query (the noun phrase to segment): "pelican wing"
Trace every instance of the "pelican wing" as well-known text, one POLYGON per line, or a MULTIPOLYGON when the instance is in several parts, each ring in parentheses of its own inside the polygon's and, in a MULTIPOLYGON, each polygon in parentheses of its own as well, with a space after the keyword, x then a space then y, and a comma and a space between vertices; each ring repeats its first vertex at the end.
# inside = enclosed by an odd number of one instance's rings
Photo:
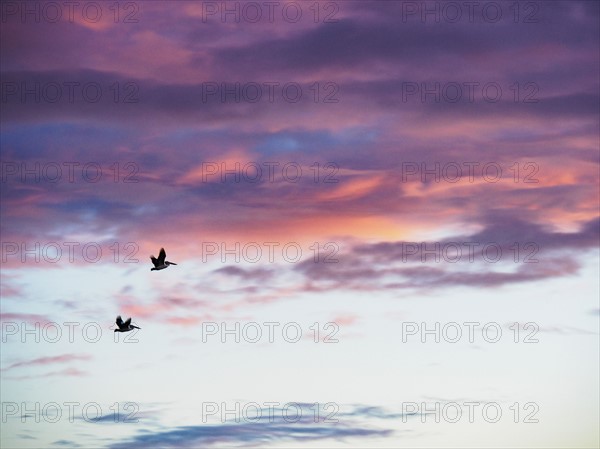
POLYGON ((155 256, 150 256, 150 258, 152 262, 155 267, 158 267, 160 264, 159 260, 154 257, 155 256))
POLYGON ((129 318, 123 323, 124 327, 128 328, 130 326, 131 322, 131 317, 129 318))
POLYGON ((117 315, 116 322, 117 325, 120 329, 123 325, 123 321, 120 315, 118 317, 117 315))
POLYGON ((164 264, 166 257, 166 253, 163 247, 162 249, 161 247, 160 252, 158 258, 158 263, 159 261, 162 266, 164 264))

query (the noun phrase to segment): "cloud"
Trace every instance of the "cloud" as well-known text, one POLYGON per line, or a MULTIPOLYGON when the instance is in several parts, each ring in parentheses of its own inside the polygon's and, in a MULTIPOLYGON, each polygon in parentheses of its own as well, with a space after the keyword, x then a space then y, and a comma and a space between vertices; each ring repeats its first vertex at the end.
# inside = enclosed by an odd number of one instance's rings
POLYGON ((535 281, 575 274, 580 265, 571 260, 555 259, 547 261, 548 267, 539 265, 525 266, 509 273, 480 270, 481 271, 464 271, 452 272, 443 268, 423 266, 390 269, 358 268, 346 269, 338 266, 325 270, 320 270, 311 267, 307 270, 308 265, 304 265, 304 274, 313 281, 323 281, 332 283, 330 288, 373 291, 384 289, 424 289, 429 290, 445 287, 459 286, 482 287, 495 287, 517 283, 535 281))
POLYGON ((235 266, 227 266, 214 270, 214 273, 221 274, 225 274, 233 277, 237 277, 243 280, 250 281, 255 281, 262 282, 267 281, 274 275, 273 270, 262 268, 246 268, 246 269, 235 266))
POLYGON ((337 325, 346 326, 350 326, 354 324, 360 319, 357 315, 352 314, 348 313, 350 314, 344 314, 335 316, 331 321, 332 322, 336 323, 337 325))
MULTIPOLYGON (((17 368, 37 366, 43 366, 68 363, 73 362, 78 362, 90 360, 92 357, 87 354, 64 354, 57 356, 49 356, 15 362, 2 369, 2 371, 8 371, 17 368)), ((78 375, 78 370, 67 371, 73 375, 78 375)))
POLYGON ((37 314, 10 313, 9 313, 2 313, 0 316, 0 321, 5 322, 17 322, 38 323, 41 325, 48 323, 53 322, 51 319, 45 316, 37 314))
POLYGON ((58 377, 62 378, 67 377, 81 377, 86 376, 90 373, 74 368, 65 368, 67 369, 40 374, 30 375, 8 376, 3 376, 3 379, 20 380, 24 380, 44 378, 51 377, 58 377))
POLYGON ((22 297, 23 295, 23 290, 18 287, 10 285, 5 284, 7 283, 3 283, 0 287, 0 295, 5 298, 8 297, 22 297))
POLYGON ((56 446, 63 447, 82 447, 82 446, 74 441, 62 439, 60 440, 54 441, 52 444, 56 446))
POLYGON ((30 435, 25 434, 21 434, 17 436, 22 439, 36 439, 38 438, 30 435))
POLYGON ((339 422, 334 422, 329 413, 315 421, 314 410, 310 410, 311 404, 296 403, 285 411, 279 407, 261 410, 261 417, 254 422, 250 422, 252 417, 245 417, 241 423, 225 423, 200 425, 180 426, 170 430, 142 431, 135 436, 110 446, 112 448, 132 448, 155 447, 181 448, 210 447, 220 445, 252 445, 283 444, 290 442, 320 441, 375 437, 385 438, 391 435, 394 431, 390 429, 381 429, 360 423, 360 418, 372 418, 387 419, 396 418, 402 415, 394 414, 390 415, 382 408, 375 413, 374 408, 357 408, 349 413, 344 411, 339 414, 339 422))
POLYGON ((155 447, 186 448, 203 447, 224 444, 267 444, 279 441, 307 441, 348 438, 353 437, 384 437, 390 434, 392 430, 383 430, 356 428, 334 428, 323 426, 315 426, 298 428, 288 425, 261 425, 245 424, 243 425, 191 426, 181 427, 168 431, 139 435, 124 443, 112 445, 111 448, 138 448, 155 447))
MULTIPOLYGON (((482 230, 470 235, 458 235, 446 238, 433 242, 388 242, 360 245, 354 249, 354 254, 363 254, 382 262, 404 261, 403 262, 419 261, 425 259, 432 260, 434 256, 427 256, 427 251, 435 248, 436 243, 442 248, 452 246, 462 247, 467 255, 466 247, 471 244, 474 248, 492 243, 506 253, 516 252, 515 244, 525 247, 528 243, 534 244, 536 248, 546 254, 564 250, 589 250, 598 244, 600 237, 600 219, 597 218, 583 223, 577 232, 562 232, 549 229, 545 226, 518 218, 511 212, 488 210, 483 213, 479 223, 485 226, 482 230)), ((449 254, 448 258, 453 260, 454 256, 449 254)), ((467 252, 475 253, 475 250, 467 252)))
POLYGON ((549 230, 542 226, 515 218, 510 215, 490 214, 485 228, 471 235, 459 235, 435 241, 409 242, 384 242, 358 245, 339 257, 339 264, 317 264, 310 260, 303 261, 294 268, 313 285, 324 285, 333 288, 362 290, 395 289, 429 289, 453 286, 492 287, 572 275, 577 272, 581 264, 579 260, 588 250, 597 247, 599 234, 598 220, 594 219, 583 224, 579 231, 567 233, 549 230), (491 254, 481 249, 493 247, 491 254), (516 256, 516 247, 522 252, 516 256))

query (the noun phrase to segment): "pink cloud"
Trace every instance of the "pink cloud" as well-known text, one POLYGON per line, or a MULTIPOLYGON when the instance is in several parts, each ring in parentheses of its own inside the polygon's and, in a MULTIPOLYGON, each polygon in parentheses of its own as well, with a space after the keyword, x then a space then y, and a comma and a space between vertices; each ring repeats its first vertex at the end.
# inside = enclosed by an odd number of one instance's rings
MULTIPOLYGON (((21 367, 42 366, 67 363, 75 361, 75 362, 86 361, 92 358, 90 355, 84 354, 66 354, 58 356, 42 357, 13 363, 7 367, 2 369, 2 371, 6 371, 21 367)), ((74 369, 73 372, 77 372, 74 369)))
POLYGON ((0 316, 0 321, 7 322, 17 322, 38 323, 41 325, 52 322, 48 317, 42 315, 34 314, 10 313, 2 313, 0 316))
POLYGON ((344 326, 350 326, 357 323, 356 322, 360 319, 357 315, 349 314, 345 314, 343 315, 339 315, 333 318, 331 321, 339 325, 344 326))
POLYGON ((33 379, 52 377, 63 377, 67 376, 72 377, 80 377, 87 376, 89 373, 73 368, 68 368, 66 369, 47 373, 38 375, 9 376, 4 376, 4 379, 20 380, 33 379))

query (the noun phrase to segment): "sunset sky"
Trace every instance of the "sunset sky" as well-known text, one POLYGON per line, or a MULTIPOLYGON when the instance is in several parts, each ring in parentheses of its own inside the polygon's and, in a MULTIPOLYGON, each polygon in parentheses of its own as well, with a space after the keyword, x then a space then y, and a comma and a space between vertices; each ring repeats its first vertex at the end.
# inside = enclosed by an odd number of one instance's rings
POLYGON ((137 2, 2 2, 0 23, 1 117, 1 446, 9 448, 387 447, 599 447, 599 237, 600 3, 595 1, 509 2, 282 1, 272 2, 141 1, 137 2), (176 266, 153 272, 150 257, 163 247, 176 266), (131 334, 114 333, 117 314, 142 328, 131 334))

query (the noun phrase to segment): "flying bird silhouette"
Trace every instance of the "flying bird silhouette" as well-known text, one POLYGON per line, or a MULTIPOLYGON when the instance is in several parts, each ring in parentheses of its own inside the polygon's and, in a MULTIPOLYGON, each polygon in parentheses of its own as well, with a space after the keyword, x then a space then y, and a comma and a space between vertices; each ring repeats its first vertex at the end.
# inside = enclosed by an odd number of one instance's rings
POLYGON ((153 264, 154 264, 154 268, 151 268, 151 271, 157 270, 161 270, 166 268, 170 265, 178 265, 175 263, 164 260, 166 259, 166 253, 163 247, 162 249, 161 247, 158 258, 153 257, 155 256, 150 256, 150 258, 153 264))
POLYGON ((132 325, 131 324, 131 318, 128 318, 124 323, 120 315, 116 317, 116 323, 119 329, 115 329, 114 332, 126 332, 130 331, 134 329, 142 329, 136 326, 132 325))

